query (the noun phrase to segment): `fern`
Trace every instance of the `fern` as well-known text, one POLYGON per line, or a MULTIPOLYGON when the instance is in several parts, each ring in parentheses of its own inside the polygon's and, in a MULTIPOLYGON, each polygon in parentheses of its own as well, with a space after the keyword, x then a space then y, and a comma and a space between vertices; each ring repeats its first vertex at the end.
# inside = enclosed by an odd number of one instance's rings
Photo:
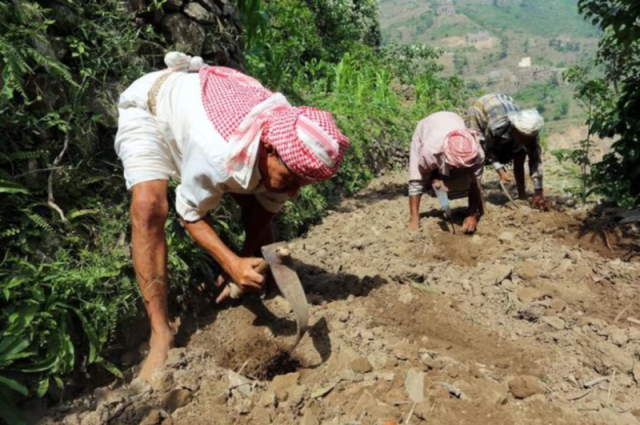
POLYGON ((31 212, 27 210, 23 210, 23 211, 29 219, 31 221, 38 227, 44 230, 48 233, 51 234, 55 233, 55 229, 51 225, 46 219, 38 214, 31 212))

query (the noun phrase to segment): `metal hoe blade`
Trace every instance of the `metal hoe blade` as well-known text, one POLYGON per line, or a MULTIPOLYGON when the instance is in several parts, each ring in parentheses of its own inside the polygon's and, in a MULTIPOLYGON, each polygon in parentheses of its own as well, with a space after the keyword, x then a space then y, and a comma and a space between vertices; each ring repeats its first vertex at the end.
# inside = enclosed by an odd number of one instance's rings
POLYGON ((262 253, 266 261, 269 265, 271 272, 278 287, 281 292, 290 305, 296 317, 297 329, 297 335, 294 343, 289 352, 294 350, 308 328, 308 308, 306 296, 303 288, 298 276, 293 267, 292 260, 290 253, 285 242, 280 242, 262 247, 262 253))
POLYGON ((445 213, 445 215, 449 221, 452 229, 452 233, 455 234, 455 228, 452 215, 448 196, 447 192, 440 187, 436 188, 434 184, 433 188, 442 207, 445 213))

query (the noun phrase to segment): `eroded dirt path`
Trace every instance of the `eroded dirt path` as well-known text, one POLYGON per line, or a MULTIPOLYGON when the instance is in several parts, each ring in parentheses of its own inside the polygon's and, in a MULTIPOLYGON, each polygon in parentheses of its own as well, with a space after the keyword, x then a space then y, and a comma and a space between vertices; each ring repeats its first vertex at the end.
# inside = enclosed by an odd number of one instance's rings
POLYGON ((306 236, 290 243, 311 305, 311 333, 304 338, 291 360, 282 354, 296 328, 286 302, 279 296, 253 302, 221 309, 192 323, 193 330, 182 347, 171 352, 170 368, 156 377, 151 390, 139 384, 95 392, 40 423, 92 424, 281 424, 326 425, 399 423, 404 424, 637 424, 640 413, 640 326, 626 319, 640 319, 640 263, 620 260, 612 234, 613 253, 597 235, 578 236, 580 211, 541 213, 522 206, 518 212, 500 204, 500 196, 490 190, 492 202, 474 237, 446 233, 434 199, 423 199, 421 230, 413 235, 406 231, 408 208, 402 175, 379 178, 358 196, 345 201, 306 236))

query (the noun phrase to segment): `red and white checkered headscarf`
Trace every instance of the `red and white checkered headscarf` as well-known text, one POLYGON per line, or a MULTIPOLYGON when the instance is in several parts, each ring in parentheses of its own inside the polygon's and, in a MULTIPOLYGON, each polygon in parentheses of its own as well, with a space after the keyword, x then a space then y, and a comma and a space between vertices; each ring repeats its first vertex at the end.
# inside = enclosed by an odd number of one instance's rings
POLYGON ((349 145, 349 139, 341 133, 332 118, 330 113, 309 107, 292 107, 282 94, 272 92, 265 88, 255 79, 230 68, 206 66, 199 69, 202 99, 207 116, 217 130, 231 145, 231 151, 226 163, 228 170, 243 187, 247 187, 256 161, 261 139, 272 144, 285 164, 297 175, 308 180, 319 181, 332 177, 339 169, 344 155, 349 145))
POLYGON ((448 133, 444 140, 443 151, 444 159, 445 163, 454 168, 469 168, 477 164, 477 159, 481 152, 481 148, 479 140, 479 134, 474 131, 466 129, 459 129, 448 133))

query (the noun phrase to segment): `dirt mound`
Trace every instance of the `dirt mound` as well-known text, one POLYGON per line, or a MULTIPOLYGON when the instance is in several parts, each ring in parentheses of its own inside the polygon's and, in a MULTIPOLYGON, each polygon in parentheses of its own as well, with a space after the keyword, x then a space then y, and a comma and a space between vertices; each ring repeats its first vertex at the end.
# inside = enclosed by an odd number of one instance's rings
MULTIPOLYGON (((199 317, 183 348, 172 351, 168 370, 158 375, 151 386, 115 382, 112 389, 101 389, 51 413, 38 423, 90 424, 289 424, 320 425, 401 423, 406 424, 638 424, 640 413, 640 325, 640 263, 620 260, 625 239, 607 227, 609 244, 599 236, 601 228, 584 228, 586 210, 560 202, 556 211, 543 213, 521 205, 517 210, 509 207, 489 182, 489 207, 476 236, 450 235, 433 199, 425 199, 420 232, 407 233, 408 207, 402 176, 390 176, 377 180, 356 197, 345 201, 306 236, 291 243, 299 273, 309 298, 311 330, 290 358, 284 355, 295 334, 295 324, 287 302, 280 295, 211 310, 211 316, 199 317)), ((458 229, 464 216, 461 208, 455 216, 458 229)))

